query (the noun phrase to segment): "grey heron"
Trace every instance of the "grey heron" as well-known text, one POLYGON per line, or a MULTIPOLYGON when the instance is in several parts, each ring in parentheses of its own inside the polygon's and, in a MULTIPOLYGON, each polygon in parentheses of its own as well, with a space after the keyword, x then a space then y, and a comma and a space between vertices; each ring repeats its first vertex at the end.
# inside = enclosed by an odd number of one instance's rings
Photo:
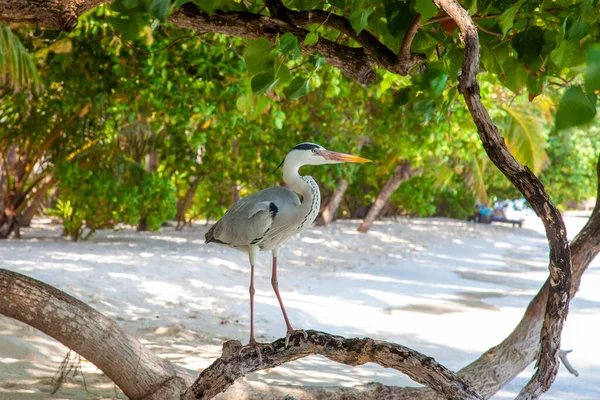
POLYGON ((272 274, 271 283, 281 309, 287 327, 286 345, 294 331, 286 313, 278 288, 277 271, 277 261, 279 249, 289 238, 311 226, 318 214, 320 207, 320 192, 316 181, 310 176, 301 176, 298 169, 305 165, 317 165, 349 162, 358 163, 371 161, 361 157, 330 151, 315 143, 301 143, 293 148, 286 156, 279 167, 283 166, 283 178, 287 187, 274 186, 250 195, 238 201, 228 209, 224 216, 211 227, 205 236, 206 243, 212 242, 246 252, 249 257, 251 271, 249 292, 250 296, 250 338, 247 347, 255 348, 260 356, 259 345, 254 338, 254 268, 256 264, 257 256, 260 251, 272 251, 272 274), (302 196, 301 201, 296 192, 302 196))

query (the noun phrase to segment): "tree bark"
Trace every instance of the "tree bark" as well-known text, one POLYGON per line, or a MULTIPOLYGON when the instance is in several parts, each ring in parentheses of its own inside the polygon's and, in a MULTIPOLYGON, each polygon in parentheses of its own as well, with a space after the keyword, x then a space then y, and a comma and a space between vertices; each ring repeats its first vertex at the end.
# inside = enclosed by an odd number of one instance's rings
POLYGON ((231 386, 235 380, 253 371, 270 368, 313 354, 320 354, 334 361, 350 365, 361 365, 370 361, 401 371, 417 382, 427 385, 448 399, 481 399, 482 397, 460 378, 430 357, 400 345, 369 339, 348 339, 321 332, 307 331, 307 340, 301 335, 296 335, 287 347, 283 338, 271 343, 271 348, 262 349, 262 357, 258 357, 255 352, 240 353, 241 344, 237 341, 225 342, 222 357, 218 359, 194 381, 195 373, 175 365, 157 356, 103 315, 82 302, 44 283, 11 271, 0 269, 0 313, 28 324, 54 338, 86 358, 100 369, 132 400, 210 399, 231 386))
POLYGON ((523 195, 543 222, 550 247, 550 254, 548 298, 541 336, 541 347, 537 365, 538 369, 530 381, 519 394, 518 399, 535 399, 549 389, 557 374, 559 365, 560 337, 568 311, 571 283, 571 256, 565 228, 561 214, 552 202, 541 183, 531 171, 522 165, 511 155, 481 100, 479 86, 476 76, 479 68, 479 44, 477 28, 469 14, 456 0, 434 0, 435 4, 449 15, 459 28, 461 41, 465 44, 465 55, 459 81, 459 90, 463 96, 476 126, 485 150, 492 161, 523 195))
MULTIPOLYGON (((530 303, 522 319, 510 335, 499 344, 489 349, 475 361, 459 371, 459 375, 473 384, 478 391, 486 398, 491 397, 502 387, 509 382, 534 361, 539 351, 540 336, 545 314, 550 282, 547 280, 539 292, 530 303)), ((574 297, 579 288, 583 274, 600 251, 600 185, 599 185, 596 205, 587 223, 573 240, 570 245, 573 274, 570 289, 570 296, 574 297)), ((600 179, 600 157, 597 166, 597 174, 600 179)))
POLYGON ((54 179, 49 175, 42 184, 36 191, 28 205, 21 215, 19 219, 19 223, 20 227, 29 227, 32 219, 40 209, 43 203, 45 198, 48 191, 55 183, 54 179))
POLYGON ((270 347, 262 347, 262 361, 257 357, 240 357, 239 352, 241 345, 239 341, 231 341, 224 344, 223 356, 217 360, 201 374, 197 381, 182 395, 182 400, 200 399, 205 400, 210 399, 233 384, 236 379, 254 371, 274 367, 313 354, 320 354, 331 360, 348 365, 360 365, 371 362, 403 372, 416 382, 426 385, 448 399, 480 399, 481 397, 464 382, 432 358, 400 345, 366 338, 362 339, 349 339, 317 331, 307 331, 307 340, 301 334, 295 335, 287 347, 283 338, 271 343, 270 347))
POLYGON ((333 193, 326 205, 319 218, 317 222, 317 226, 326 226, 334 220, 338 209, 340 205, 344 195, 349 185, 348 181, 342 178, 339 178, 336 183, 336 188, 333 193))
POLYGON ((358 229, 359 232, 367 233, 370 228, 393 193, 397 190, 401 183, 409 179, 419 171, 412 167, 409 161, 403 160, 396 167, 393 174, 384 185, 375 201, 370 208, 366 216, 358 229))
MULTIPOLYGON (((299 12, 288 9, 279 1, 270 1, 269 5, 278 4, 278 13, 271 13, 275 18, 244 12, 222 11, 218 10, 209 16, 192 3, 184 4, 169 16, 168 21, 176 26, 202 32, 210 32, 251 39, 266 38, 274 43, 281 34, 291 32, 297 37, 299 43, 303 43, 305 36, 310 32, 302 27, 317 23, 322 23, 347 35, 363 46, 358 48, 341 45, 321 37, 314 45, 307 46, 301 45, 302 51, 306 54, 318 53, 324 56, 328 64, 338 68, 352 79, 362 84, 372 83, 376 77, 373 69, 377 64, 394 73, 405 76, 414 71, 420 71, 417 67, 426 60, 425 55, 416 53, 396 55, 388 48, 367 31, 356 34, 347 18, 318 10, 299 12)), ((0 2, 0 22, 14 22, 27 23, 69 32, 77 26, 79 16, 101 4, 113 2, 110 0, 50 0, 41 2, 28 0, 12 0, 0 2)), ((412 36, 408 42, 409 49, 412 41, 412 36)))
POLYGON ((177 366, 155 355, 137 340, 123 331, 111 320, 80 301, 46 284, 11 271, 0 269, 0 313, 28 324, 54 338, 90 361, 99 368, 132 400, 156 400, 179 399, 180 394, 192 383, 197 374, 177 366))

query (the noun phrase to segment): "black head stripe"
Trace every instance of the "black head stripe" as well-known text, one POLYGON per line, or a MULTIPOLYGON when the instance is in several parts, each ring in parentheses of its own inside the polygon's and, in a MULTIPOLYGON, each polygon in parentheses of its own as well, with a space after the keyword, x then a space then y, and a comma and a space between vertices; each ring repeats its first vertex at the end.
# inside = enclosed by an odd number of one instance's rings
POLYGON ((322 149, 322 147, 313 143, 301 143, 293 148, 292 150, 307 150, 318 149, 322 149))

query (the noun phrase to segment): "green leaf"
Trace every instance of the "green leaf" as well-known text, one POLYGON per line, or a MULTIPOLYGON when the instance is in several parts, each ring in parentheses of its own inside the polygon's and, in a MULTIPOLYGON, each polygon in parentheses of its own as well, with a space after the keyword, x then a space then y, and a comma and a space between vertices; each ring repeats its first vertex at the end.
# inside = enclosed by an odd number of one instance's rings
POLYGON ((520 3, 508 8, 499 16, 498 23, 504 36, 513 26, 515 17, 521 6, 521 1, 520 3))
POLYGON ((252 96, 251 92, 249 97, 247 93, 243 94, 237 98, 236 105, 239 111, 244 112, 250 112, 252 108, 252 96))
POLYGON ((470 5, 468 11, 471 16, 477 13, 478 7, 477 0, 472 0, 470 5))
POLYGON ((162 22, 166 21, 169 12, 170 4, 170 0, 152 0, 150 8, 151 14, 162 22))
POLYGON ((284 84, 288 82, 292 79, 292 77, 286 65, 282 63, 282 64, 276 67, 277 74, 276 77, 278 80, 278 86, 282 86, 284 84))
POLYGON ((422 17, 422 22, 425 22, 437 14, 438 9, 435 5, 432 0, 417 0, 414 7, 416 12, 420 13, 422 17))
POLYGON ((527 70, 525 69, 523 65, 513 58, 509 58, 503 65, 504 81, 504 85, 509 89, 515 93, 519 93, 522 89, 522 85, 525 84, 528 76, 527 70))
POLYGON ((421 75, 421 84, 420 86, 423 91, 434 96, 438 96, 444 91, 448 77, 445 71, 440 68, 433 65, 429 65, 427 71, 421 75))
POLYGON ((297 37, 290 32, 286 32, 281 36, 279 40, 279 44, 280 50, 282 54, 286 54, 292 52, 293 54, 292 58, 295 59, 300 55, 300 49, 297 37))
POLYGON ((138 18, 118 17, 106 16, 108 22, 120 33, 123 40, 128 42, 137 38, 143 26, 143 22, 138 18))
POLYGON ((577 40, 562 40, 559 44, 550 54, 550 59, 559 69, 564 68, 570 67, 575 65, 580 55, 579 44, 577 40))
POLYGON ((254 116, 258 116, 262 114, 268 106, 269 104, 269 98, 266 96, 261 96, 257 98, 256 104, 253 113, 254 116))
POLYGON ((309 79, 304 78, 300 77, 295 77, 289 85, 287 89, 288 99, 295 100, 307 94, 309 87, 309 79))
POLYGON ((316 44, 318 41, 319 36, 318 35, 316 32, 309 32, 305 37, 304 42, 303 40, 303 45, 308 46, 316 44))
POLYGON ((358 35, 363 31, 362 30, 366 28, 368 24, 368 18, 374 10, 372 9, 356 9, 351 13, 349 17, 349 21, 351 25, 358 35))
POLYGON ((211 13, 220 6, 220 0, 195 0, 194 3, 203 11, 210 14, 211 13))
POLYGON ((506 112, 507 117, 502 126, 507 147, 517 160, 531 169, 535 175, 539 174, 549 161, 548 155, 544 148, 546 142, 545 131, 542 125, 543 120, 537 115, 531 107, 513 107, 501 106, 502 110, 506 112))
POLYGON ((346 8, 347 4, 346 0, 328 0, 328 3, 342 10, 346 8))
POLYGON ((566 91, 561 100, 556 115, 556 129, 558 130, 565 129, 584 124, 592 120, 596 113, 596 109, 587 96, 585 96, 581 88, 577 87, 571 87, 566 91))
POLYGON ((251 87, 252 91, 255 95, 259 95, 267 92, 274 88, 277 84, 278 80, 275 76, 273 71, 266 71, 268 72, 263 72, 256 75, 252 78, 251 83, 251 87))
POLYGON ((297 4, 297 8, 300 10, 311 10, 313 9, 319 4, 320 0, 296 0, 297 4))
POLYGON ((401 37, 413 19, 412 13, 408 4, 401 0, 383 0, 388 32, 393 36, 397 38, 401 37))
POLYGON ((592 93, 597 90, 600 90, 600 46, 591 46, 588 51, 587 56, 587 71, 585 79, 585 89, 588 94, 592 93))
POLYGON ((517 60, 531 68, 531 69, 536 70, 540 68, 543 62, 544 55, 542 51, 545 44, 545 34, 543 29, 537 26, 533 26, 524 31, 515 35, 511 42, 512 47, 517 51, 517 60))
POLYGON ((268 40, 263 38, 252 41, 249 42, 245 52, 244 57, 247 69, 251 73, 261 72, 265 70, 271 69, 274 61, 274 58, 272 52, 272 48, 268 40))
POLYGON ((529 96, 530 101, 541 94, 543 90, 545 77, 541 74, 538 78, 532 75, 528 75, 527 82, 526 84, 529 96))

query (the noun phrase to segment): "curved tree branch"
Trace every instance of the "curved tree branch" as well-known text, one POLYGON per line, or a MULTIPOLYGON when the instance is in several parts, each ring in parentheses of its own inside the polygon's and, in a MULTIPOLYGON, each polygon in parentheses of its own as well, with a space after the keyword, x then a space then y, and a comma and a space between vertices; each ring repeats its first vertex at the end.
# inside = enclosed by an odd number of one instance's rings
MULTIPOLYGON (((280 0, 267 0, 265 4, 271 13, 271 17, 246 12, 228 11, 217 11, 210 15, 204 12, 192 3, 188 3, 173 12, 167 20, 174 25, 202 32, 210 32, 251 39, 266 38, 274 42, 281 33, 290 32, 297 36, 301 44, 309 32, 301 27, 316 23, 320 23, 344 33, 364 47, 358 48, 345 46, 321 37, 315 45, 301 46, 305 54, 321 53, 328 63, 340 69, 352 79, 362 84, 370 84, 375 80, 374 66, 380 66, 399 75, 406 75, 418 65, 426 61, 426 55, 403 52, 399 58, 386 46, 365 29, 357 35, 350 23, 345 17, 319 10, 301 11, 289 10, 280 0)), ((100 4, 113 2, 110 0, 50 0, 41 2, 26 0, 16 0, 0 3, 0 21, 13 22, 24 22, 71 32, 76 27, 79 16, 100 4)), ((410 44, 415 32, 408 33, 404 41, 410 44)))
POLYGON ((315 354, 322 355, 333 361, 353 366, 360 365, 370 362, 376 363, 387 368, 393 368, 404 373, 417 382, 428 386, 447 399, 481 399, 480 395, 465 382, 432 358, 403 346, 392 343, 365 338, 348 339, 322 332, 309 330, 305 340, 302 335, 295 335, 286 348, 284 338, 272 342, 269 347, 261 348, 262 362, 258 357, 240 356, 241 343, 237 341, 231 341, 224 344, 223 356, 217 360, 201 374, 197 381, 190 387, 182 397, 183 400, 199 399, 204 400, 210 399, 233 384, 235 380, 251 372, 275 367, 287 362, 315 354))
MULTIPOLYGON (((171 23, 180 27, 202 32, 209 32, 220 33, 232 36, 252 39, 265 38, 274 43, 278 36, 286 32, 290 32, 297 36, 301 44, 309 31, 278 19, 274 19, 263 15, 241 12, 217 11, 209 16, 192 3, 186 3, 167 19, 171 23)), ((377 61, 362 48, 353 48, 341 45, 321 37, 316 44, 309 46, 301 46, 304 53, 309 54, 317 52, 323 55, 329 64, 338 68, 351 78, 362 84, 368 84, 374 81, 375 75, 372 69, 377 65, 377 61)))
POLYGON ((131 399, 158 400, 176 398, 192 383, 196 376, 193 372, 176 366, 154 354, 137 340, 126 333, 111 320, 84 303, 55 288, 34 279, 0 268, 0 313, 25 323, 47 334, 83 356, 99 368, 131 399))
MULTIPOLYGON (((182 394, 184 399, 210 399, 232 385, 236 379, 256 370, 271 368, 313 354, 320 354, 334 361, 350 365, 361 365, 370 361, 403 372, 414 380, 430 387, 436 392, 450 399, 482 399, 472 387, 432 358, 400 345, 369 339, 348 339, 321 332, 309 331, 307 340, 297 336, 287 347, 283 338, 272 343, 272 349, 263 349, 261 359, 252 351, 240 357, 241 344, 236 341, 227 342, 224 346, 223 356, 217 360, 192 384, 197 374, 159 357, 121 329, 111 320, 82 302, 57 289, 39 281, 11 271, 0 269, 0 314, 19 320, 47 334, 83 356, 103 371, 130 399, 159 400, 179 399, 182 394)), ((403 391, 400 387, 393 391, 403 391)))
POLYGON ((459 78, 459 87, 477 127, 480 138, 489 157, 501 171, 521 192, 543 222, 550 247, 550 254, 548 299, 541 337, 541 347, 536 372, 529 383, 523 389, 517 398, 537 398, 550 387, 558 371, 558 358, 560 347, 560 336, 568 310, 571 282, 571 256, 566 234, 566 229, 560 213, 552 202, 541 183, 529 169, 521 165, 511 154, 506 147, 482 102, 476 77, 479 67, 479 44, 477 28, 466 10, 454 0, 434 0, 437 6, 445 11, 457 24, 461 33, 461 39, 465 45, 465 55, 462 72, 459 78))

